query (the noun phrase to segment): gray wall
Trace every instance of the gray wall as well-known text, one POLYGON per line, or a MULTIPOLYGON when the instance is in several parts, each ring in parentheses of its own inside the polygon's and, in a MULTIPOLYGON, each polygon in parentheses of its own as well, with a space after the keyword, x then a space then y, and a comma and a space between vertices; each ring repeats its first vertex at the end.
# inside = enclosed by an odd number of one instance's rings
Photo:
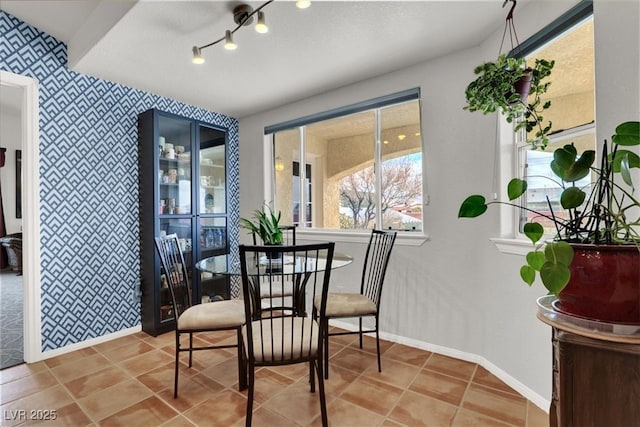
MULTIPOLYGON (((349 86, 302 101, 240 120, 240 190, 241 216, 247 216, 264 197, 262 185, 255 185, 263 182, 263 128, 269 125, 417 86, 421 87, 426 182, 431 205, 424 207, 425 231, 431 239, 419 247, 397 246, 390 264, 383 299, 381 327, 384 332, 483 358, 508 377, 523 385, 539 397, 538 402, 551 399, 551 356, 550 329, 536 318, 536 299, 546 293, 541 284, 528 288, 519 278, 520 256, 500 253, 489 238, 501 236, 498 210, 473 221, 456 219, 459 204, 467 195, 475 193, 488 195, 492 192, 493 152, 496 130, 496 117, 463 111, 465 86, 473 79, 472 70, 478 63, 495 58, 503 28, 497 28, 493 36, 477 47, 349 86)), ((638 1, 595 1, 596 70, 598 139, 609 137, 617 123, 638 118, 638 51, 638 1)), ((577 1, 531 2, 517 12, 518 38, 524 40, 572 7, 577 1)), ((360 263, 356 262, 351 266, 333 272, 332 286, 356 289, 360 273, 360 263)), ((337 249, 363 259, 365 244, 338 242, 337 249)))

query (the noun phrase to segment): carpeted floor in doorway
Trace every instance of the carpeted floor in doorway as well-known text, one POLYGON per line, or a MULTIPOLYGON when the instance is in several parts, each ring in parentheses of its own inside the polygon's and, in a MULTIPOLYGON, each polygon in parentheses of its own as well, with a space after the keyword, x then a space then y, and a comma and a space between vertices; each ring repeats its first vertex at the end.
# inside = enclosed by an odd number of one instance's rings
POLYGON ((24 362, 23 357, 23 283, 22 276, 19 276, 9 270, 4 270, 0 272, 0 369, 4 369, 24 362))

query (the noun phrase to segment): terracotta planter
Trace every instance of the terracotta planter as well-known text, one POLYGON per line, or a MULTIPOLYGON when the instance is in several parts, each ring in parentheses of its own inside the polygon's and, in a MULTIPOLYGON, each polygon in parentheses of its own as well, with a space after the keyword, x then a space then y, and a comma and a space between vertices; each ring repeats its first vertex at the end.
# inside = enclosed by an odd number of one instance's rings
MULTIPOLYGON (((527 99, 530 91, 532 78, 532 74, 530 69, 525 70, 525 74, 521 77, 515 82, 514 87, 516 91, 520 96, 520 101, 525 104, 527 103, 527 99)), ((511 98, 511 93, 507 94, 507 99, 511 98)))
POLYGON ((640 325, 640 252, 636 246, 632 245, 621 246, 611 245, 586 245, 572 244, 574 251, 574 257, 571 267, 571 280, 561 293, 555 304, 556 309, 567 314, 599 321, 640 325))

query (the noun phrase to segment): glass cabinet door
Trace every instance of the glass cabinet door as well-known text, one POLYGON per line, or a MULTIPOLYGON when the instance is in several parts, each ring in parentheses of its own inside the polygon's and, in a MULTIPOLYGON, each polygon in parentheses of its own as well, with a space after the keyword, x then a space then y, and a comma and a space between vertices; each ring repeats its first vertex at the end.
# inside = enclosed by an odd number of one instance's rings
POLYGON ((192 213, 191 198, 191 124, 187 121, 169 117, 160 116, 158 120, 158 139, 159 151, 158 166, 159 200, 158 213, 162 215, 187 214, 192 213))
POLYGON ((199 126, 200 147, 199 150, 199 210, 198 214, 222 214, 226 213, 226 169, 225 132, 216 129, 204 126, 199 126))

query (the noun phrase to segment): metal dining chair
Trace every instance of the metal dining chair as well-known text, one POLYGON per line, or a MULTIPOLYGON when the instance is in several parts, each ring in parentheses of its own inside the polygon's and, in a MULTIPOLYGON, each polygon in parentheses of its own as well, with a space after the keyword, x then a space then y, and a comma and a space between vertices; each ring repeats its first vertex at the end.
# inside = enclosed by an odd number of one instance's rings
MULTIPOLYGON (((292 281, 292 277, 283 277, 283 282, 278 286, 272 286, 269 288, 266 286, 260 286, 261 296, 261 300, 256 302, 255 310, 290 310, 294 303, 293 298, 293 290, 295 285, 292 281), (273 303, 280 300, 281 304, 273 303)), ((283 245, 296 245, 296 226, 292 225, 281 225, 278 227, 283 233, 283 245)), ((258 241, 259 237, 252 233, 253 245, 261 245, 265 242, 258 241)))
POLYGON ((176 234, 172 234, 154 239, 170 292, 173 311, 176 322, 175 329, 175 363, 174 398, 177 398, 178 388, 179 356, 180 352, 189 352, 189 368, 193 367, 192 362, 193 351, 229 348, 237 348, 239 385, 240 390, 246 389, 246 371, 243 357, 241 327, 245 322, 243 301, 239 300, 227 300, 201 304, 193 304, 191 287, 189 281, 189 273, 186 267, 183 254, 176 234), (235 330, 237 338, 237 343, 194 347, 192 336, 196 333, 235 330), (188 348, 181 347, 181 334, 188 334, 188 348))
POLYGON ((315 378, 317 374, 321 411, 322 426, 328 426, 324 381, 322 355, 323 323, 327 295, 334 249, 334 243, 289 246, 240 246, 241 271, 246 323, 242 329, 243 335, 243 345, 246 355, 248 379, 248 398, 246 412, 246 425, 251 427, 252 419, 256 366, 277 366, 302 363, 309 363, 310 385, 311 392, 315 392, 315 378), (284 313, 273 310, 263 310, 256 316, 252 299, 257 297, 252 288, 259 286, 269 289, 277 288, 286 276, 295 277, 300 286, 297 290, 306 296, 309 301, 318 300, 317 312, 307 314, 302 309, 284 313))
MULTIPOLYGON (((324 340, 325 376, 328 380, 329 368, 329 337, 338 335, 359 334, 359 347, 363 347, 363 333, 376 333, 376 342, 378 371, 381 372, 380 344, 379 339, 379 318, 382 289, 388 264, 397 233, 393 231, 372 230, 366 252, 359 293, 328 293, 324 321, 328 323, 323 328, 326 333, 324 340), (333 318, 354 318, 359 317, 359 329, 354 331, 329 332, 328 321, 333 318), (374 329, 363 330, 363 317, 374 317, 374 329)), ((317 299, 314 303, 315 307, 320 307, 320 303, 317 299)))

